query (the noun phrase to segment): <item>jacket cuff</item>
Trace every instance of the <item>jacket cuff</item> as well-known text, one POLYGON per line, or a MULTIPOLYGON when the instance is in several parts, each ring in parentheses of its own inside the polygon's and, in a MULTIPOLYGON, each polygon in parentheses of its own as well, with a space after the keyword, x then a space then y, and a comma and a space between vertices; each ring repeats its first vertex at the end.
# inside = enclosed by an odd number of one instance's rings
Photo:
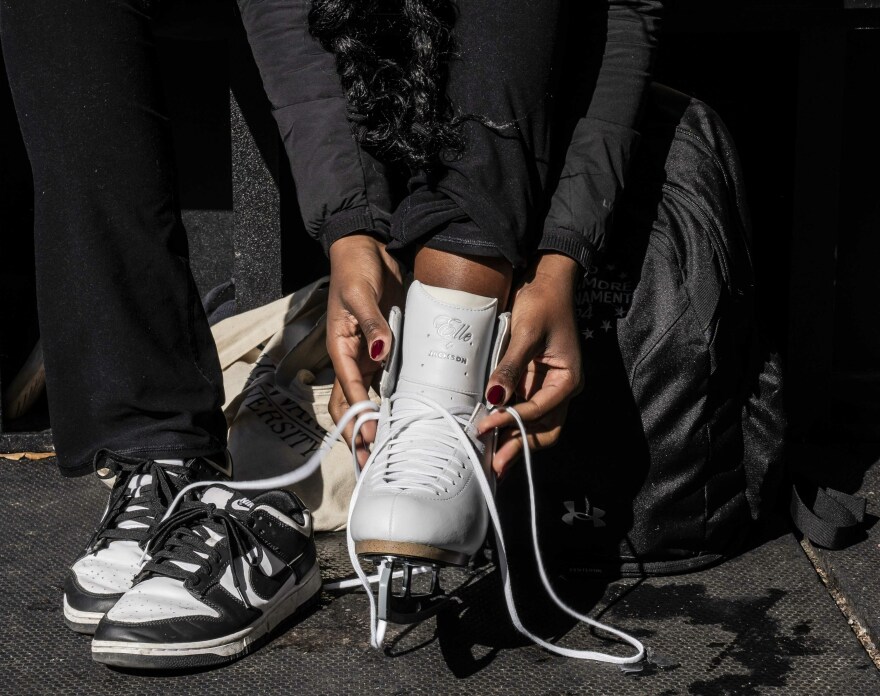
POLYGON ((585 271, 589 270, 596 251, 594 246, 585 240, 580 233, 560 228, 553 228, 545 231, 538 247, 538 251, 551 251, 564 254, 575 260, 585 271))
POLYGON ((368 206, 363 206, 338 212, 326 218, 319 231, 319 238, 325 254, 329 256, 329 250, 331 245, 340 238, 357 232, 368 231, 378 235, 387 241, 389 239, 387 224, 376 224, 368 206))

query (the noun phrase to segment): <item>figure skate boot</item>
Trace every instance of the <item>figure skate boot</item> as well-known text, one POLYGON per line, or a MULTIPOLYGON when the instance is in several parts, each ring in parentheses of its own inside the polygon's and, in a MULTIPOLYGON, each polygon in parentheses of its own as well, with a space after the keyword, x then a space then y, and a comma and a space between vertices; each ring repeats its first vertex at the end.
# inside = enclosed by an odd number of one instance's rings
POLYGON ((375 443, 352 500, 349 524, 349 548, 355 568, 359 569, 357 558, 373 560, 379 567, 378 620, 406 624, 434 614, 445 598, 438 584, 439 568, 445 565, 465 565, 484 543, 489 519, 485 498, 478 477, 489 477, 493 438, 478 438, 475 427, 486 411, 482 396, 492 365, 498 361, 508 332, 509 314, 497 315, 497 300, 464 292, 432 287, 414 281, 408 292, 402 334, 400 310, 393 310, 389 321, 396 340, 380 386, 382 402, 375 443), (412 569, 427 566, 434 570, 430 591, 419 596, 411 592, 412 569), (403 594, 392 592, 394 568, 403 566, 403 594))

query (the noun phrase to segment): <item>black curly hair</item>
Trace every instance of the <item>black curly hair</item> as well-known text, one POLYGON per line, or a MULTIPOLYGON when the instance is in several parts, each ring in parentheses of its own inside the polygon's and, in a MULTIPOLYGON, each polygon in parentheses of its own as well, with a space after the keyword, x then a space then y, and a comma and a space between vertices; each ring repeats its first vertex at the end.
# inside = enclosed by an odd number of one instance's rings
POLYGON ((387 161, 406 164, 413 170, 430 170, 441 157, 456 157, 464 147, 461 124, 467 117, 456 117, 446 93, 448 62, 455 48, 451 32, 457 15, 451 0, 314 0, 309 16, 310 31, 336 59, 336 66, 348 101, 349 117, 359 142, 378 157, 387 161))

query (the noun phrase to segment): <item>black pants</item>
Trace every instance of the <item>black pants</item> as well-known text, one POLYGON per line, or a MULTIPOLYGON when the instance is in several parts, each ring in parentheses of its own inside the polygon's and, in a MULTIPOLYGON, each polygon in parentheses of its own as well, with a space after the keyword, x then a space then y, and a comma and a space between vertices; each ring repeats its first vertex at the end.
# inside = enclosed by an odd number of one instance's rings
POLYGON ((176 204, 169 126, 163 108, 148 14, 143 0, 1 0, 0 37, 17 114, 33 170, 38 306, 53 435, 61 471, 73 475, 89 471, 96 450, 103 447, 122 453, 157 458, 185 457, 216 452, 225 446, 225 423, 222 413, 222 377, 214 345, 188 265, 186 236, 176 204))
POLYGON ((494 127, 472 120, 464 122, 465 148, 460 157, 446 160, 436 182, 420 172, 409 181, 409 195, 398 205, 392 224, 390 250, 402 250, 416 243, 455 253, 506 258, 515 267, 523 266, 537 243, 547 202, 545 193, 550 165, 554 90, 554 64, 564 45, 560 24, 563 1, 557 0, 503 2, 460 0, 454 32, 457 52, 450 64, 448 93, 457 113, 486 118, 494 127))
MULTIPOLYGON (((164 116, 146 0, 0 0, 0 37, 18 117, 34 173, 38 300, 51 418, 60 468, 68 475, 86 473, 98 448, 153 458, 185 457, 216 452, 225 445, 225 422, 221 413, 222 379, 211 335, 188 267, 186 237, 176 204, 168 122, 164 116)), ((456 252, 499 255, 521 263, 528 227, 534 226, 544 184, 549 130, 544 114, 556 20, 547 3, 517 2, 523 11, 499 13, 494 2, 466 3, 459 42, 463 59, 454 66, 450 91, 461 110, 511 124, 501 138, 477 123, 467 126, 468 149, 435 189, 417 177, 392 232, 400 245, 431 239, 430 245, 456 252)), ((253 23, 248 28, 256 57, 266 63, 283 43, 253 23)), ((302 8, 303 0, 263 0, 267 8, 282 2, 302 8)))

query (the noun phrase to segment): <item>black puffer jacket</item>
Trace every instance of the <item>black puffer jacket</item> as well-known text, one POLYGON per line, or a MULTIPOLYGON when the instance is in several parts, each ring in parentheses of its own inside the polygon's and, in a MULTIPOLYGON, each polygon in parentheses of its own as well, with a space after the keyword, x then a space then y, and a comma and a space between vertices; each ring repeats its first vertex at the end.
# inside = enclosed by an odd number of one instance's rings
MULTIPOLYGON (((626 169, 638 137, 636 126, 649 80, 662 0, 578 0, 572 3, 572 15, 584 27, 582 40, 570 40, 562 68, 566 73, 567 123, 561 124, 567 135, 564 163, 544 226, 540 249, 561 251, 588 267, 590 255, 604 244, 610 215, 624 182, 626 169)), ((345 100, 332 57, 308 32, 309 1, 237 0, 285 146, 296 185, 299 204, 309 234, 320 241, 326 251, 338 238, 366 228, 387 236, 394 202, 386 168, 356 144, 347 119, 345 100)))

